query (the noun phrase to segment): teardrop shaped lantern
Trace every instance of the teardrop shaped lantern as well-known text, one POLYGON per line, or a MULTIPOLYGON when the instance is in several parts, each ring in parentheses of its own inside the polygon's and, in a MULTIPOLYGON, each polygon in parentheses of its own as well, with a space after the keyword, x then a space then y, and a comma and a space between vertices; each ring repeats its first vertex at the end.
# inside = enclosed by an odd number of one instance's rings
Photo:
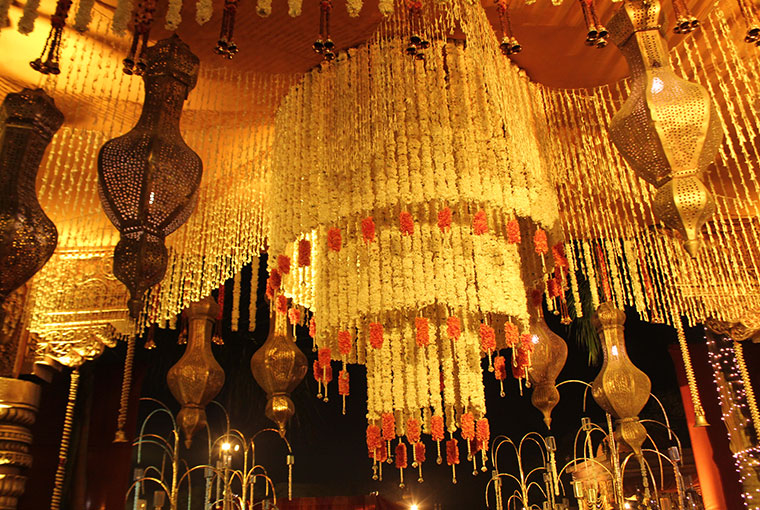
POLYGON ((188 325, 187 347, 182 357, 167 373, 167 382, 172 394, 182 407, 177 417, 178 423, 183 432, 186 448, 190 448, 193 435, 207 425, 205 408, 224 386, 225 374, 222 368, 215 359, 211 350, 212 329, 219 314, 219 307, 216 301, 210 296, 190 305, 187 311, 188 325))
POLYGON ((592 320, 601 339, 604 359, 601 370, 592 384, 592 396, 599 406, 617 420, 618 427, 616 433, 637 455, 641 456, 641 447, 646 437, 646 430, 639 420, 638 415, 649 399, 651 388, 650 378, 632 363, 627 354, 624 336, 625 313, 610 302, 604 302, 598 308, 592 320))
POLYGON ((53 253, 57 243, 57 229, 41 208, 36 193, 36 177, 43 154, 53 135, 62 125, 65 116, 56 108, 53 100, 42 90, 23 89, 20 93, 8 93, 0 108, 0 269, 0 303, 4 302, 7 296, 40 270, 53 253))
POLYGON ((162 280, 165 273, 168 257, 164 239, 187 220, 195 206, 202 173, 202 162, 199 156, 187 146, 180 133, 179 124, 184 102, 196 83, 199 69, 199 58, 175 35, 156 43, 145 51, 146 70, 143 75, 145 86, 145 99, 141 115, 136 125, 130 132, 109 141, 101 148, 98 161, 99 187, 101 202, 106 214, 122 235, 114 253, 114 274, 130 291, 129 309, 133 317, 137 317, 142 307, 142 301, 145 291, 162 280))
POLYGON ((545 322, 541 305, 541 293, 537 298, 529 299, 530 311, 529 333, 534 344, 528 376, 534 388, 531 398, 532 405, 540 410, 545 424, 550 429, 552 411, 559 401, 560 397, 556 384, 556 380, 566 362, 568 350, 565 341, 552 331, 545 322))
POLYGON ((698 84, 686 81, 675 74, 672 68, 664 37, 664 17, 659 0, 625 0, 624 4, 610 22, 609 34, 628 62, 631 71, 630 96, 611 120, 610 135, 615 145, 636 173, 643 179, 657 187, 653 205, 655 214, 668 228, 678 231, 684 240, 684 248, 695 258, 700 248, 700 229, 712 215, 715 208, 713 196, 701 179, 703 172, 713 160, 722 141, 723 133, 715 107, 707 91, 698 84))
POLYGON ((265 410, 266 416, 277 424, 281 435, 284 437, 288 420, 295 414, 295 407, 289 395, 303 379, 307 371, 307 358, 295 343, 287 324, 287 318, 285 314, 277 313, 273 306, 270 317, 270 329, 268 337, 264 344, 253 354, 251 361, 251 370, 256 382, 266 391, 268 399, 265 410))

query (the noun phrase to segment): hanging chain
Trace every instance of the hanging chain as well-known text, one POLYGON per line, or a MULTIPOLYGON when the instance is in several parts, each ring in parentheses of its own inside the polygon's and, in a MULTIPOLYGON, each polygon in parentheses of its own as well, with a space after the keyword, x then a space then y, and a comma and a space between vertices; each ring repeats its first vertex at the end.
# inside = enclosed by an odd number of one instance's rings
POLYGON ((127 339, 127 348, 121 392, 120 407, 117 422, 117 430, 115 436, 114 442, 126 442, 127 440, 124 430, 126 423, 131 387, 135 340, 135 336, 133 335, 127 339))
POLYGON ((681 320, 676 320, 676 328, 679 344, 684 365, 689 389, 693 405, 697 424, 705 422, 705 414, 702 406, 695 375, 693 369, 684 330, 681 320))
POLYGON ((67 405, 65 413, 59 453, 59 458, 54 480, 54 486, 50 506, 51 510, 59 510, 60 506, 67 462, 70 439, 73 421, 73 416, 77 395, 79 379, 79 371, 76 367, 71 374, 69 392, 67 405))

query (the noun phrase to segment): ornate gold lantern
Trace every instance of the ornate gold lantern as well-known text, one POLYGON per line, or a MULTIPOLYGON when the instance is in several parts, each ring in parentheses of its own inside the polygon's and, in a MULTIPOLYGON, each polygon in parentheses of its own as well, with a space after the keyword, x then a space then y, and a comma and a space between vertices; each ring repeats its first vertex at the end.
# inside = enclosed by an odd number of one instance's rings
POLYGON ((0 457, 2 461, 3 468, 0 474, 0 507, 4 510, 14 510, 17 506, 17 501, 24 491, 26 479, 26 471, 30 468, 32 461, 30 450, 32 439, 31 428, 36 419, 41 391, 39 386, 31 382, 3 377, 0 381, 0 457))
POLYGON ((625 159, 641 178, 657 187, 653 205, 656 216, 668 227, 679 232, 684 240, 684 248, 695 258, 700 247, 699 234, 702 226, 711 216, 715 208, 713 197, 701 179, 702 173, 712 161, 722 141, 722 131, 715 107, 707 91, 698 84, 689 82, 677 76, 672 69, 664 38, 664 15, 659 1, 627 0, 610 22, 610 35, 627 60, 631 71, 631 90, 629 98, 611 120, 610 137, 625 159))
POLYGON ((266 391, 268 399, 265 410, 266 416, 277 424, 281 435, 285 435, 287 422, 295 414, 295 407, 289 395, 303 379, 307 371, 307 358, 296 345, 287 324, 287 317, 283 314, 277 314, 273 308, 270 315, 270 329, 268 337, 264 344, 253 354, 251 361, 251 371, 258 384, 266 391))
POLYGON ((617 419, 618 427, 616 433, 637 455, 641 455, 641 446, 646 437, 646 431, 643 425, 639 422, 638 415, 650 397, 651 383, 647 375, 633 364, 627 354, 624 336, 625 313, 608 301, 599 306, 593 318, 594 324, 601 338, 604 360, 601 370, 592 384, 592 396, 601 408, 617 419))
POLYGON ((11 93, 6 96, 0 109, 0 269, 0 304, 14 290, 22 285, 43 267, 52 254, 57 244, 57 231, 54 224, 45 214, 38 202, 35 183, 39 165, 45 150, 53 135, 61 126, 64 119, 63 115, 56 107, 53 100, 42 90, 23 89, 20 93, 11 93))
POLYGON ((176 418, 183 432, 186 447, 189 448, 195 432, 204 428, 207 422, 205 408, 221 389, 225 380, 224 371, 215 359, 211 350, 212 329, 219 313, 219 307, 215 300, 210 296, 191 304, 186 312, 188 317, 188 332, 187 347, 184 354, 176 364, 171 367, 167 375, 167 383, 174 397, 183 406, 176 418))
POLYGON ((547 428, 551 426, 551 412, 559 401, 560 396, 555 384, 556 379, 564 366, 567 358, 567 346, 562 338, 557 335, 549 328, 544 319, 541 304, 541 295, 539 294, 537 303, 535 298, 529 310, 530 314, 529 332, 533 342, 533 351, 531 355, 531 365, 527 374, 531 383, 534 387, 531 399, 533 406, 540 410, 547 428))
POLYGON ((199 69, 199 60, 177 36, 172 36, 147 49, 144 55, 147 67, 143 76, 145 84, 145 100, 141 116, 136 126, 126 134, 105 143, 99 154, 98 165, 100 199, 106 214, 122 235, 114 253, 114 274, 130 291, 129 309, 134 318, 140 313, 144 291, 163 280, 168 257, 163 239, 185 222, 194 209, 202 173, 202 163, 198 155, 186 145, 178 128, 184 102, 195 85, 199 69))

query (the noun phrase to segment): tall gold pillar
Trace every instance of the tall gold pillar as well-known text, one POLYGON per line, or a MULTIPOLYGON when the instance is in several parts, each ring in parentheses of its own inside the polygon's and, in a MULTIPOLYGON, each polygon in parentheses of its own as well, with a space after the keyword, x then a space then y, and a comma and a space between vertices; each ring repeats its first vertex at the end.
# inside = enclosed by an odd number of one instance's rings
POLYGON ((30 450, 32 439, 31 428, 35 421, 39 405, 41 391, 39 385, 23 380, 1 377, 0 382, 0 510, 13 510, 17 508, 18 498, 23 494, 27 477, 26 474, 32 463, 32 457, 30 450))

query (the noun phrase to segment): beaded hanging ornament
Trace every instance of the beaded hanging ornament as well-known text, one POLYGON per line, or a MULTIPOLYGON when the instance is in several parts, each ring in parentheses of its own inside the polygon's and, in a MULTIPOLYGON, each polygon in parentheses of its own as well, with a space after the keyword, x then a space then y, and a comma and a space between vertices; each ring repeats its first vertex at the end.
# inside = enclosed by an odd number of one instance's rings
POLYGON ((58 0, 55 11, 51 19, 51 29, 49 33, 41 56, 30 63, 30 66, 35 70, 43 74, 51 74, 56 75, 60 74, 60 68, 59 64, 60 56, 60 48, 63 30, 65 26, 67 17, 72 4, 72 0, 58 0))

